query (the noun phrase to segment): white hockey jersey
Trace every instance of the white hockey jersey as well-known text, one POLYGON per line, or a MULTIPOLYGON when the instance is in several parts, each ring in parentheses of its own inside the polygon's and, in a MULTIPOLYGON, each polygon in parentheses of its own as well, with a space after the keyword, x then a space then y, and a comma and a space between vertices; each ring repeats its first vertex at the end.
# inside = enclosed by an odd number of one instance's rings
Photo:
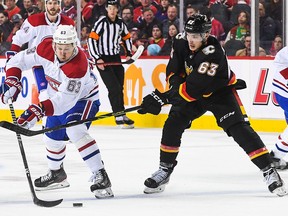
POLYGON ((16 54, 6 65, 6 77, 15 76, 20 80, 22 71, 30 69, 36 65, 42 65, 44 69, 46 78, 48 82, 47 92, 49 99, 41 101, 45 109, 45 115, 49 116, 54 115, 61 115, 69 110, 80 100, 87 100, 94 101, 99 99, 98 82, 95 74, 92 72, 85 54, 78 46, 77 49, 77 54, 67 62, 61 63, 56 56, 52 47, 52 38, 46 38, 36 48, 27 49, 16 54))
POLYGON ((273 62, 273 65, 275 72, 273 77, 271 90, 276 93, 277 93, 282 96, 288 98, 288 46, 287 46, 283 48, 277 53, 273 62))
POLYGON ((23 23, 21 27, 12 38, 12 42, 11 51, 19 52, 21 50, 21 46, 26 43, 28 42, 28 48, 31 48, 37 46, 44 38, 52 36, 57 28, 60 24, 65 25, 73 25, 74 27, 74 21, 70 18, 63 15, 58 14, 57 20, 55 23, 50 21, 47 17, 46 12, 42 12, 44 13, 40 13, 29 16, 23 23))

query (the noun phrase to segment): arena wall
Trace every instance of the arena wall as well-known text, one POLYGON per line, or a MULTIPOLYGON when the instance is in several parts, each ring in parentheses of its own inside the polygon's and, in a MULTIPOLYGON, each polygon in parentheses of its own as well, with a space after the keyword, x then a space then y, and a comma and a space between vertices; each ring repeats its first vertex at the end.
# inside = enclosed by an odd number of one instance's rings
MULTIPOLYGON (((278 105, 270 91, 271 80, 273 76, 273 68, 272 66, 273 58, 267 57, 263 58, 259 57, 247 58, 241 58, 231 57, 229 60, 230 67, 234 71, 238 78, 245 80, 248 88, 238 91, 241 98, 252 125, 257 131, 276 132, 282 131, 286 126, 282 109, 278 105)), ((124 88, 125 99, 124 99, 126 108, 134 106, 140 105, 143 97, 148 94, 156 88, 162 92, 168 89, 165 80, 165 71, 168 59, 159 58, 153 59, 147 57, 139 59, 134 63, 129 65, 125 65, 126 72, 124 88)), ((23 72, 22 80, 23 84, 23 90, 18 100, 14 105, 18 115, 27 108, 31 101, 36 99, 35 92, 34 77, 30 70, 23 72)), ((169 106, 165 106, 162 110, 161 114, 157 116, 149 115, 151 114, 140 115, 136 112, 129 113, 128 116, 135 120, 135 127, 162 127, 169 111, 169 106)), ((211 113, 207 113, 194 122, 192 128, 195 129, 219 129, 211 113)), ((107 90, 100 77, 96 68, 95 72, 98 77, 100 88, 100 94, 101 106, 99 114, 103 114, 107 112, 111 112, 111 110, 107 95, 107 90)), ((6 120, 11 121, 9 110, 7 105, 0 104, 1 113, 0 120, 6 120)), ((107 118, 105 119, 96 121, 92 124, 105 125, 114 125, 114 118, 107 118)), ((4 72, 5 59, 0 59, 0 82, 3 83, 5 78, 5 70, 4 72)))

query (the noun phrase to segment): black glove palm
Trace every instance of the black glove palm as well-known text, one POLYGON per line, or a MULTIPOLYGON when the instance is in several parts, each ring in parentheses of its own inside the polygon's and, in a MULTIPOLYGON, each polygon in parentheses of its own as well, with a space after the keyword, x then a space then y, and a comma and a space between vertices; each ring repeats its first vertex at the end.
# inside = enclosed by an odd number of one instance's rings
POLYGON ((143 114, 150 113, 154 115, 158 115, 160 113, 161 109, 162 106, 168 103, 167 99, 164 94, 163 94, 156 89, 152 93, 144 97, 141 106, 141 110, 140 108, 137 112, 140 114, 143 114))

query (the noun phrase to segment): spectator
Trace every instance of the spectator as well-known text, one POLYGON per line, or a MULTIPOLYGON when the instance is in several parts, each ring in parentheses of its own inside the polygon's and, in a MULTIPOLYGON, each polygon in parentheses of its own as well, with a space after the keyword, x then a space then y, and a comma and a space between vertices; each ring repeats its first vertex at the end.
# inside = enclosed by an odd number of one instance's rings
POLYGON ((160 2, 160 6, 156 15, 155 15, 158 21, 159 20, 161 22, 166 19, 168 18, 167 15, 167 11, 169 3, 169 0, 161 0, 160 2))
MULTIPOLYGON (((100 16, 106 15, 106 6, 105 8, 106 2, 108 0, 96 0, 96 2, 93 7, 92 12, 92 19, 93 19, 91 27, 92 26, 93 26, 95 22, 99 19, 100 16)), ((90 26, 90 23, 89 24, 90 26)))
POLYGON ((245 36, 250 33, 250 27, 249 22, 250 24, 249 14, 245 11, 241 11, 238 15, 238 24, 231 29, 228 33, 225 42, 226 42, 231 39, 239 40, 243 41, 245 36))
POLYGON ((16 14, 20 13, 20 9, 21 8, 17 7, 16 2, 16 0, 6 0, 5 3, 7 7, 7 9, 5 10, 8 14, 8 18, 11 19, 14 14, 16 14))
POLYGON ((158 55, 158 54, 164 45, 165 44, 165 40, 162 35, 162 29, 160 25, 154 25, 152 29, 152 38, 149 39, 149 44, 147 49, 148 51, 148 55, 158 55), (153 53, 151 52, 153 49, 153 53), (155 46, 156 45, 158 46, 155 46), (157 49, 154 49, 155 48, 157 49))
POLYGON ((122 12, 121 15, 122 19, 126 25, 128 29, 132 29, 132 28, 136 27, 136 23, 133 22, 133 9, 131 7, 127 6, 126 8, 126 6, 122 8, 122 12))
POLYGON ((251 12, 251 8, 245 0, 238 0, 236 4, 232 7, 232 9, 230 17, 230 22, 234 25, 236 25, 238 23, 238 19, 240 12, 245 11, 248 16, 250 17, 251 12))
MULTIPOLYGON (((244 41, 245 48, 243 49, 241 49, 236 52, 236 56, 251 56, 251 37, 250 35, 246 35, 244 41)), ((259 56, 266 56, 266 51, 261 47, 259 47, 259 56)))
POLYGON ((173 43, 174 39, 179 32, 179 30, 176 25, 172 24, 169 27, 169 33, 164 45, 160 51, 158 55, 161 56, 169 56, 171 53, 173 43))
POLYGON ((159 25, 160 23, 155 17, 153 12, 151 8, 148 7, 143 10, 143 22, 138 25, 138 27, 140 30, 142 37, 147 39, 151 37, 152 37, 152 29, 154 25, 159 25))
POLYGON ((119 0, 120 10, 120 14, 118 15, 122 16, 123 9, 125 8, 129 8, 132 12, 133 13, 134 8, 130 2, 129 0, 119 0))
POLYGON ((32 2, 32 0, 23 0, 23 7, 20 11, 19 14, 23 17, 21 18, 26 19, 28 16, 28 10, 27 12, 28 8, 29 8, 33 5, 32 2))
POLYGON ((230 13, 227 7, 224 3, 220 2, 217 2, 217 4, 210 4, 211 16, 212 17, 213 17, 222 23, 226 35, 233 26, 230 22, 229 20, 230 16, 230 13))
POLYGON ((227 56, 235 56, 237 51, 245 48, 244 42, 239 40, 231 39, 229 40, 225 43, 224 44, 223 46, 225 50, 227 56))
POLYGON ((135 28, 129 29, 129 31, 131 36, 132 44, 132 49, 133 53, 137 50, 138 44, 137 46, 137 41, 139 38, 140 31, 139 30, 137 27, 133 27, 135 28))
POLYGON ((93 21, 94 20, 92 14, 92 12, 94 5, 90 0, 81 0, 81 9, 82 7, 81 16, 81 25, 85 25, 86 24, 90 26, 92 26, 94 24, 93 21))
MULTIPOLYGON (((7 41, 11 43, 12 45, 12 39, 13 37, 20 28, 24 20, 20 14, 17 14, 13 15, 13 16, 11 20, 14 26, 8 38, 7 37, 7 41)), ((26 43, 24 46, 23 44, 23 50, 27 45, 26 43)))
POLYGON ((185 15, 185 20, 189 17, 190 17, 194 14, 199 13, 199 11, 196 7, 191 5, 192 4, 188 4, 186 7, 185 12, 187 12, 183 15, 185 15))
POLYGON ((280 35, 276 35, 276 36, 273 41, 270 51, 270 55, 275 56, 276 56, 277 53, 283 48, 283 44, 282 37, 280 35))
POLYGON ((277 29, 277 34, 282 35, 283 33, 282 24, 283 26, 283 5, 282 0, 271 0, 270 5, 270 11, 269 15, 274 21, 276 25, 277 29))
POLYGON ((41 12, 37 6, 33 5, 27 9, 28 15, 28 17, 34 14, 40 13, 41 12))
POLYGON ((167 19, 162 22, 163 26, 163 37, 166 38, 168 37, 169 26, 172 24, 175 24, 179 29, 179 24, 180 22, 178 16, 178 10, 176 6, 176 5, 171 4, 168 6, 167 13, 167 19))
POLYGON ((38 8, 40 12, 44 12, 45 10, 45 2, 44 1, 46 0, 36 0, 36 2, 35 3, 38 8))
POLYGON ((13 23, 9 20, 8 15, 9 14, 5 11, 0 11, 0 29, 2 33, 2 42, 6 42, 13 28, 13 23))
POLYGON ((141 6, 135 8, 133 12, 134 15, 133 20, 135 23, 139 22, 137 23, 142 23, 144 18, 143 15, 144 10, 148 8, 153 12, 153 16, 155 16, 156 15, 158 10, 157 9, 154 5, 151 4, 152 0, 140 0, 141 4, 141 6))
POLYGON ((88 45, 87 41, 90 33, 91 32, 91 28, 87 25, 85 27, 84 25, 81 29, 81 35, 80 44, 82 48, 82 49, 86 55, 88 59, 89 57, 90 59, 90 56, 88 50, 88 45))
POLYGON ((63 4, 62 8, 61 13, 62 14, 66 16, 67 16, 75 21, 76 21, 77 15, 76 3, 75 0, 63 0, 63 4))
POLYGON ((259 17, 260 15, 259 21, 260 23, 259 28, 260 42, 260 46, 266 50, 266 52, 269 52, 270 47, 271 49, 272 42, 277 34, 277 29, 276 25, 274 21, 271 17, 266 15, 264 4, 260 3, 259 4, 259 17))
POLYGON ((222 23, 212 16, 211 10, 207 7, 203 7, 200 12, 202 14, 204 14, 211 20, 212 26, 210 34, 217 38, 221 45, 224 45, 225 36, 226 36, 222 23))

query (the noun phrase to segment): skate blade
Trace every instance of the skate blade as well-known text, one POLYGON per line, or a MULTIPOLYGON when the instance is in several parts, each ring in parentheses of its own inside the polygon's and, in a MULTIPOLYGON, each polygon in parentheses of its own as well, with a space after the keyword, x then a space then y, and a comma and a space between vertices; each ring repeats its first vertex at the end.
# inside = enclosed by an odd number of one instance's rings
POLYGON ((59 183, 54 183, 46 187, 39 187, 35 186, 35 190, 38 191, 43 191, 52 190, 65 188, 70 186, 70 185, 67 180, 65 180, 59 183))
POLYGON ((129 125, 123 124, 121 125, 117 125, 118 128, 123 129, 133 129, 134 128, 134 124, 129 125))
POLYGON ((94 194, 97 199, 105 199, 114 197, 114 195, 110 187, 105 189, 100 189, 93 191, 94 194))
POLYGON ((285 187, 283 185, 282 187, 276 188, 272 193, 276 194, 277 196, 282 197, 288 194, 288 193, 285 187))
POLYGON ((156 188, 153 188, 145 187, 143 192, 146 194, 160 193, 164 191, 165 190, 165 186, 167 185, 161 185, 156 188))

